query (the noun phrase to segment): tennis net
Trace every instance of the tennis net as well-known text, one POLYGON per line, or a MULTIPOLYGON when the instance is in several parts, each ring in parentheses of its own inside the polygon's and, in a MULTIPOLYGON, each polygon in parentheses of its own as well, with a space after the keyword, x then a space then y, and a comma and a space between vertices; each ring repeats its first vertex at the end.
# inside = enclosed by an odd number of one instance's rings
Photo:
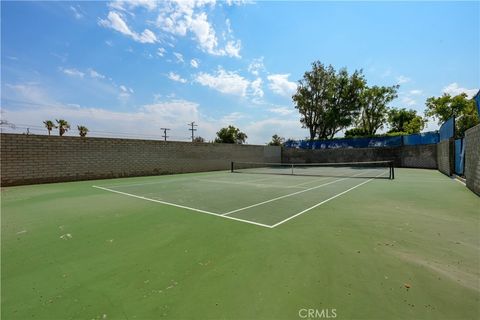
POLYGON ((249 162, 231 162, 231 172, 238 173, 267 174, 315 176, 337 177, 360 178, 375 178, 394 179, 394 168, 393 161, 375 161, 371 162, 330 163, 271 163, 249 162))

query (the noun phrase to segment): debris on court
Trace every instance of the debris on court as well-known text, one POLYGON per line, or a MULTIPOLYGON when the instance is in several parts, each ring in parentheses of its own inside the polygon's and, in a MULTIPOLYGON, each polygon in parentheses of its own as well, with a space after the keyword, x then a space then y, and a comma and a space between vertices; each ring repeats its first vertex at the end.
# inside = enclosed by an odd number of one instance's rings
POLYGON ((404 286, 407 290, 411 288, 411 284, 407 283, 405 283, 404 286))
POLYGON ((62 235, 59 237, 64 240, 67 240, 73 238, 73 236, 69 233, 62 235))
POLYGON ((27 230, 22 230, 16 233, 17 235, 25 233, 27 233, 27 230))

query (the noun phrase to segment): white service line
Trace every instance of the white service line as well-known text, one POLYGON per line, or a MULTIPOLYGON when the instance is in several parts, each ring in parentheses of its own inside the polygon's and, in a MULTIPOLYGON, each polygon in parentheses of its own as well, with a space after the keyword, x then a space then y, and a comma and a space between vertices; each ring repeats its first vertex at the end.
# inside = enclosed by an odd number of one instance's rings
MULTIPOLYGON (((331 197, 316 204, 300 212, 281 221, 273 225, 272 228, 274 228, 296 217, 313 209, 323 204, 340 196, 346 193, 371 181, 375 179, 376 178, 372 178, 359 184, 331 197)), ((381 174, 377 176, 377 177, 381 175, 381 174)))
POLYGON ((199 209, 167 202, 144 197, 136 195, 115 190, 103 187, 93 185, 92 187, 95 188, 111 192, 128 196, 144 200, 158 203, 185 209, 193 211, 212 215, 228 219, 242 222, 251 224, 268 228, 272 228, 272 226, 247 220, 242 219, 233 217, 225 216, 221 214, 199 209))
POLYGON ((266 184, 260 183, 255 183, 252 181, 261 181, 271 179, 269 178, 267 179, 263 179, 253 180, 241 182, 234 182, 218 180, 202 179, 194 179, 197 181, 207 182, 214 183, 221 183, 233 185, 239 185, 254 186, 263 187, 261 186, 275 188, 306 189, 306 187, 295 186, 291 186, 285 185, 287 186, 279 185, 266 184))
MULTIPOLYGON (((241 211, 248 209, 268 203, 299 194, 319 188, 335 183, 346 180, 351 178, 352 177, 348 177, 344 178, 335 180, 313 187, 303 190, 299 191, 289 194, 278 197, 258 203, 248 206, 234 210, 221 214, 224 216, 241 211)), ((353 177, 366 173, 364 172, 363 172, 356 175, 351 176, 353 177)))

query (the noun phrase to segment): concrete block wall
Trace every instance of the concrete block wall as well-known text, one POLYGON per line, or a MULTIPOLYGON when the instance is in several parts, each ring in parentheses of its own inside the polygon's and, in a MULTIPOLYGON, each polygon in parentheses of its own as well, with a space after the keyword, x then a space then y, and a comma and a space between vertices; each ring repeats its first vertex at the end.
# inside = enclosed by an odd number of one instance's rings
POLYGON ((438 170, 446 175, 451 176, 454 172, 455 159, 454 150, 454 140, 442 140, 437 145, 437 156, 438 170))
POLYGON ((298 149, 282 149, 282 162, 291 163, 316 163, 339 162, 353 162, 376 161, 389 161, 393 160, 396 167, 424 168, 437 169, 437 150, 436 145, 417 145, 415 146, 407 146, 387 148, 355 148, 333 149, 316 149, 312 150, 298 149))
POLYGON ((480 196, 480 124, 474 127, 469 129, 465 132, 465 174, 467 187, 480 196))
POLYGON ((272 162, 281 162, 281 147, 263 146, 159 141, 126 139, 65 137, 36 135, 1 134, 0 141, 1 186, 67 181, 136 176, 222 170, 229 170, 231 161, 272 162))

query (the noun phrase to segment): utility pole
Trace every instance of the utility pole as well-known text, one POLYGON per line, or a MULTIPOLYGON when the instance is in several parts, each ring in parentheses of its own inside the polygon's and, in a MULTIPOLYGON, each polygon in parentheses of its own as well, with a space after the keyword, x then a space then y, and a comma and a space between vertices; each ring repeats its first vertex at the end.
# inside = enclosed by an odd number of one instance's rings
POLYGON ((168 138, 167 133, 167 131, 171 129, 167 128, 161 128, 162 131, 163 129, 164 135, 162 136, 164 139, 164 141, 167 141, 167 136, 168 138))
POLYGON ((194 131, 198 130, 193 127, 197 127, 199 125, 194 124, 196 123, 192 121, 192 122, 187 125, 191 126, 191 128, 189 129, 191 132, 191 137, 193 143, 194 140, 194 131))

